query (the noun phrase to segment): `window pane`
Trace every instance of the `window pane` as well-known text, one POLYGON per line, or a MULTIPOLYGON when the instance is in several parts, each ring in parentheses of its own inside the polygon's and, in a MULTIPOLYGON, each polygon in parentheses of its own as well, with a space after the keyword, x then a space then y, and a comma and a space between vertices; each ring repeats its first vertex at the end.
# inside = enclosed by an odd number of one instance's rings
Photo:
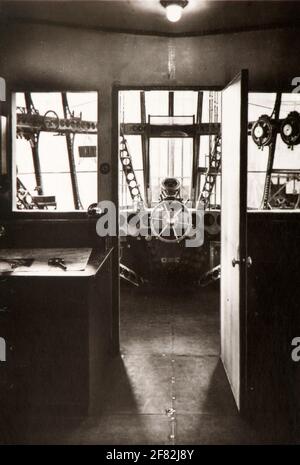
MULTIPOLYGON (((276 146, 271 176, 271 181, 268 199, 268 209, 282 209, 286 210, 299 208, 300 204, 300 191, 299 187, 300 175, 300 154, 299 145, 294 147, 292 151, 282 139, 280 133, 280 127, 282 122, 288 115, 292 111, 300 112, 300 94, 282 94, 278 125, 279 129, 277 133, 276 142, 276 146)), ((248 209, 259 209, 263 208, 263 199, 269 153, 269 146, 265 146, 263 149, 259 148, 253 140, 252 136, 248 136, 248 209)), ((273 118, 273 113, 276 97, 276 93, 251 93, 249 96, 249 106, 248 117, 249 121, 255 123, 263 114, 273 118)))
POLYGON ((191 179, 192 167, 193 145, 192 139, 186 138, 178 138, 174 139, 162 138, 152 138, 150 141, 150 185, 152 193, 152 200, 154 203, 158 202, 161 189, 161 183, 165 177, 174 177, 178 178, 182 186, 182 194, 185 200, 190 198, 191 179))
POLYGON ((177 115, 196 115, 197 113, 197 101, 198 93, 193 91, 177 91, 175 92, 174 93, 174 114, 177 115))
POLYGON ((150 91, 145 94, 146 107, 147 121, 149 115, 168 115, 168 107, 169 103, 168 92, 166 91, 150 91))
POLYGON ((119 107, 120 121, 124 123, 132 123, 141 122, 141 108, 140 91, 127 91, 123 92, 120 92, 119 97, 119 107))
POLYGON ((91 203, 97 202, 97 114, 98 110, 97 101, 98 96, 97 92, 67 93, 48 92, 50 93, 16 93, 17 133, 15 158, 16 162, 15 168, 17 192, 16 209, 29 210, 54 210, 61 211, 86 210, 91 203))

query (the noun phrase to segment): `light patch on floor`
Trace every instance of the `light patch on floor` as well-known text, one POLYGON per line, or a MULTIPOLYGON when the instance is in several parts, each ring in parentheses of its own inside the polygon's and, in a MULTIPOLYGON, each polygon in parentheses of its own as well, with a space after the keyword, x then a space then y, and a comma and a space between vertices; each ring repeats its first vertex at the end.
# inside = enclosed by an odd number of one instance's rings
POLYGON ((121 292, 121 356, 114 358, 108 368, 101 413, 87 419, 58 417, 33 417, 23 428, 18 442, 30 444, 85 444, 130 445, 147 444, 151 445, 198 444, 253 444, 271 442, 267 431, 259 434, 243 421, 238 413, 219 355, 220 347, 219 291, 217 287, 202 289, 166 289, 159 292, 155 289, 135 288, 125 285, 121 292))

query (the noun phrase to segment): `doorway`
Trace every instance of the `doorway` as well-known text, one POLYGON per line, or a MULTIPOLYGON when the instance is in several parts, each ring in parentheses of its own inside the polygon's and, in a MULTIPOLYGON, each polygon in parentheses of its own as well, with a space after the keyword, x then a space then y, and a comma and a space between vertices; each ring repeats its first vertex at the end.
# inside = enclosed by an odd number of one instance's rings
POLYGON ((219 92, 194 89, 126 89, 118 92, 119 116, 119 197, 120 219, 120 336, 121 364, 118 369, 118 377, 112 385, 117 385, 112 404, 118 413, 137 415, 144 428, 146 417, 162 428, 166 421, 168 426, 168 439, 175 443, 198 433, 203 421, 215 421, 222 416, 224 426, 230 415, 239 424, 238 412, 220 358, 220 230, 221 208, 220 124, 221 112, 219 92), (189 248, 188 242, 193 240, 197 214, 203 222, 203 234, 198 245, 189 248), (172 214, 181 220, 177 225, 172 223, 172 214), (188 225, 191 217, 191 230, 186 231, 183 226, 188 225), (182 210, 176 210, 178 204, 182 205, 182 210))
MULTIPOLYGON (((221 195, 223 207, 221 241, 211 240, 209 258, 220 257, 220 241, 222 245, 221 294, 218 289, 220 270, 217 264, 196 281, 191 279, 198 256, 195 249, 187 261, 181 260, 181 256, 166 253, 166 249, 178 250, 181 243, 193 238, 184 233, 182 241, 174 224, 175 208, 155 209, 165 201, 185 201, 180 196, 180 187, 184 177, 178 180, 175 168, 178 139, 193 139, 190 199, 184 204, 194 214, 200 198, 205 207, 208 198, 208 209, 203 208, 203 246, 209 242, 210 234, 220 222, 220 208, 211 207, 211 184, 216 190, 216 184, 210 175, 217 172, 220 123, 212 121, 199 123, 199 103, 203 97, 197 88, 196 118, 192 115, 192 123, 186 125, 174 122, 178 116, 174 111, 175 92, 182 89, 119 89, 115 94, 115 108, 122 108, 120 92, 136 92, 136 103, 130 106, 130 111, 139 108, 140 118, 137 123, 125 119, 125 107, 119 115, 119 138, 114 148, 119 155, 120 187, 122 175, 128 188, 127 197, 132 200, 134 210, 125 205, 127 222, 120 214, 120 227, 128 226, 131 234, 120 234, 121 266, 121 357, 110 385, 114 387, 107 400, 114 414, 128 414, 146 440, 171 443, 255 443, 266 440, 263 433, 251 428, 243 420, 249 398, 247 380, 247 350, 246 288, 247 268, 250 263, 247 257, 247 202, 248 72, 243 70, 222 92, 222 178, 221 195), (166 175, 156 187, 151 184, 151 149, 153 142, 151 138, 163 139, 165 158, 166 175), (145 106, 146 92, 167 91, 167 110, 158 115, 148 115, 145 106), (212 173, 200 163, 201 137, 215 135, 212 145, 215 155, 207 158, 214 161, 212 173), (142 166, 148 167, 139 174, 134 173, 134 159, 130 152, 130 136, 140 136, 142 166), (196 125, 203 131, 212 131, 201 135, 194 145, 193 132, 196 125), (152 224, 159 225, 154 237, 148 237, 152 224), (185 273, 180 274, 180 265, 188 265, 185 273), (139 238, 141 224, 147 233, 139 238), (164 240, 166 230, 173 241, 164 240), (146 220, 137 214, 146 210, 146 220), (151 116, 158 117, 155 124, 151 124, 151 116), (153 192, 160 195, 155 202, 153 192), (220 343, 220 312, 221 316, 221 348, 220 343), (210 342, 217 340, 218 348, 210 342), (152 263, 158 256, 156 266, 152 263)), ((162 156, 156 147, 155 154, 159 164, 162 156)), ((159 105, 164 101, 160 94, 159 105)))
POLYGON ((126 295, 148 294, 147 303, 137 303, 136 297, 134 306, 141 307, 148 305, 150 315, 155 313, 155 308, 161 302, 166 310, 173 294, 181 305, 181 313, 184 314, 189 295, 195 293, 208 294, 213 288, 217 302, 219 298, 221 191, 221 162, 220 139, 221 96, 219 92, 194 89, 137 89, 120 91, 118 96, 119 108, 120 155, 119 162, 120 255, 121 303, 121 350, 127 336, 122 329, 122 298, 126 295))
MULTIPOLYGON (((172 444, 187 441, 201 443, 202 425, 206 425, 214 443, 219 426, 225 436, 229 424, 234 437, 233 443, 241 441, 237 437, 246 434, 246 443, 251 436, 239 413, 240 384, 234 391, 234 378, 228 362, 239 351, 238 363, 242 364, 241 346, 226 345, 230 336, 227 326, 220 348, 220 309, 223 323, 233 310, 238 322, 242 324, 240 313, 242 299, 235 301, 234 294, 229 292, 225 301, 219 298, 220 269, 219 264, 220 253, 221 197, 228 194, 220 187, 220 120, 214 100, 221 95, 197 89, 167 88, 117 88, 114 93, 114 109, 118 108, 118 134, 115 129, 114 154, 118 153, 120 188, 120 256, 121 316, 114 319, 120 329, 120 358, 109 386, 115 386, 108 395, 106 403, 112 414, 133 415, 137 423, 151 435, 159 428, 168 432, 168 439, 172 444), (180 94, 185 105, 188 99, 184 92, 195 92, 194 109, 176 110, 180 94), (195 247, 182 246, 194 238, 198 218, 203 227, 202 242, 195 247), (185 166, 180 165, 180 160, 191 160, 187 157, 189 138, 192 142, 191 167, 188 176, 190 183, 186 189, 185 166), (151 113, 146 106, 152 92, 156 94, 157 108, 151 113), (205 146, 204 137, 210 150, 206 152, 207 164, 201 153, 205 146), (124 101, 130 96, 127 114, 124 101), (139 150, 131 140, 139 140, 139 150), (161 163, 165 170, 160 177, 161 163), (139 152, 140 166, 136 165, 139 152), (138 116, 132 120, 135 111, 138 116)), ((247 102, 245 98, 247 86, 247 72, 243 72, 224 90, 232 93, 238 125, 227 125, 226 149, 229 150, 231 138, 237 139, 232 156, 240 160, 243 143, 241 133, 247 134, 247 102)), ((243 282, 244 261, 235 254, 239 279, 243 282)), ((237 180, 246 174, 244 159, 236 171, 237 180)), ((241 252, 245 239, 240 239, 243 231, 239 229, 236 245, 241 252)), ((227 98, 225 111, 229 111, 230 98, 227 98)))
POLYGON ((220 117, 220 93, 216 91, 146 89, 148 90, 123 90, 118 92, 120 137, 119 156, 119 187, 120 239, 123 261, 121 269, 121 279, 139 287, 140 282, 153 282, 158 281, 164 285, 171 284, 175 278, 181 282, 204 286, 208 284, 209 279, 218 278, 218 269, 204 281, 205 273, 218 266, 220 258, 221 176, 220 117), (197 219, 201 230, 195 240, 196 224, 197 219), (173 217, 179 220, 167 223, 173 217))

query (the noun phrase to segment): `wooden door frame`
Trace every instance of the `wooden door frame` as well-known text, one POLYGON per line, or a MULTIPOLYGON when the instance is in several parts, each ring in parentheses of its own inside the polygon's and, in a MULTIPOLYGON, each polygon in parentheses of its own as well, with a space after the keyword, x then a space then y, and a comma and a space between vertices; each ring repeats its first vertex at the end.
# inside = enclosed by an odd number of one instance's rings
POLYGON ((247 267, 248 269, 247 260, 248 254, 247 247, 247 197, 248 175, 248 98, 249 74, 248 70, 241 70, 242 85, 241 90, 241 99, 242 103, 241 107, 240 150, 241 157, 240 162, 240 172, 245 173, 244 179, 240 177, 240 238, 244 238, 240 243, 240 256, 246 259, 241 265, 240 276, 240 348, 241 352, 240 357, 240 411, 243 416, 247 411, 248 384, 247 379, 247 267))
MULTIPOLYGON (((119 198, 118 194, 119 180, 118 162, 119 158, 119 91, 126 91, 134 90, 147 91, 173 91, 214 91, 219 92, 223 90, 222 86, 178 85, 123 85, 117 84, 112 86, 112 118, 111 135, 112 139, 111 148, 111 158, 112 186, 111 184, 112 200, 116 207, 116 222, 117 234, 119 230, 119 198)), ((114 356, 120 354, 120 287, 119 268, 120 252, 119 235, 112 239, 112 244, 114 248, 112 260, 112 352, 114 356)))

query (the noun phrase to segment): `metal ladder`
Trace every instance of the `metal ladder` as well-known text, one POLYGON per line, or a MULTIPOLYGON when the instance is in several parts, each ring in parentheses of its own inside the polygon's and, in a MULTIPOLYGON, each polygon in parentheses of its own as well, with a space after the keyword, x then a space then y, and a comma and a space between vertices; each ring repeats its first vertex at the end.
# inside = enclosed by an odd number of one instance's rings
POLYGON ((130 194, 133 201, 141 202, 143 201, 139 185, 137 181, 132 162, 132 160, 124 134, 121 134, 120 151, 120 159, 123 171, 130 194))
POLYGON ((214 141, 213 147, 211 153, 209 166, 206 174, 204 184, 202 190, 198 199, 198 204, 201 202, 205 209, 209 205, 212 192, 216 183, 216 179, 219 173, 221 168, 221 136, 216 134, 214 141))

